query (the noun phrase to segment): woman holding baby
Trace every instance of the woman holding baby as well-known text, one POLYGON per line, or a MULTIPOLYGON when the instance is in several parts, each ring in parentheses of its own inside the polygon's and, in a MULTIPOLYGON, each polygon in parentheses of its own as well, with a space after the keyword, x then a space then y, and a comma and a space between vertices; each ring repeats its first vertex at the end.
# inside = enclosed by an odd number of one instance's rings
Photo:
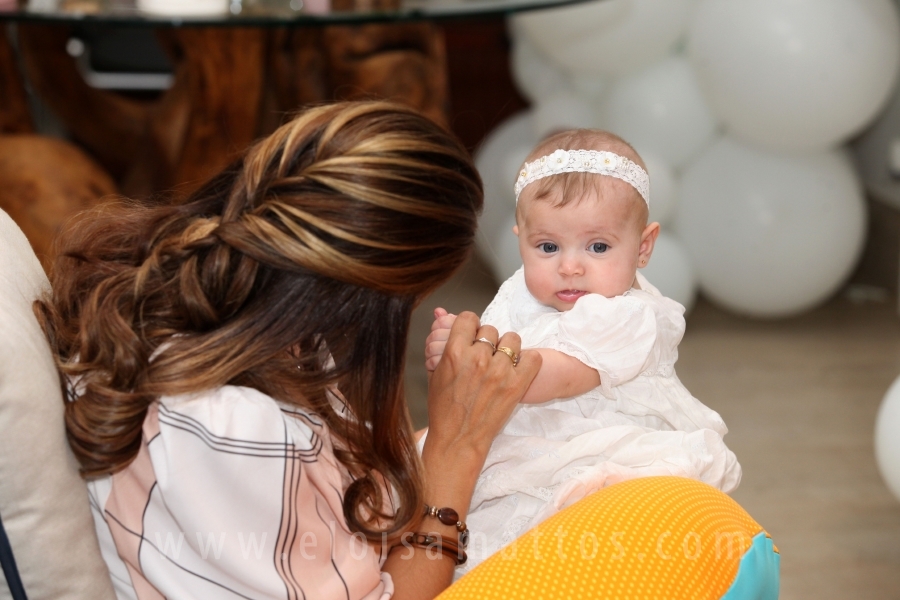
POLYGON ((37 307, 65 380, 67 434, 89 485, 100 544, 119 598, 433 598, 449 585, 455 568, 466 560, 467 510, 480 472, 494 440, 542 367, 539 352, 521 349, 519 335, 480 324, 476 314, 464 313, 454 320, 429 388, 429 431, 420 455, 416 449, 401 383, 411 310, 461 266, 471 251, 482 199, 481 181, 465 149, 452 136, 412 110, 376 102, 328 105, 309 109, 248 150, 241 158, 181 203, 152 206, 121 203, 105 206, 81 218, 64 232, 51 276, 54 292, 37 307))

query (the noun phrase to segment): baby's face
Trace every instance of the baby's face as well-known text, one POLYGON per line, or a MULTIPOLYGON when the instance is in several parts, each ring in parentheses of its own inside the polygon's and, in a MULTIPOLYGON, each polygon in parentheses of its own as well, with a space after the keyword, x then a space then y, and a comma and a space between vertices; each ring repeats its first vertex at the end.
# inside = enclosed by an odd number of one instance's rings
POLYGON ((613 298, 632 288, 641 254, 644 223, 638 202, 643 202, 624 181, 612 180, 603 193, 595 189, 561 207, 554 206, 553 198, 534 200, 524 193, 520 199, 518 224, 515 228, 524 265, 526 285, 533 296, 543 304, 564 312, 571 309, 578 298, 590 292, 613 298))

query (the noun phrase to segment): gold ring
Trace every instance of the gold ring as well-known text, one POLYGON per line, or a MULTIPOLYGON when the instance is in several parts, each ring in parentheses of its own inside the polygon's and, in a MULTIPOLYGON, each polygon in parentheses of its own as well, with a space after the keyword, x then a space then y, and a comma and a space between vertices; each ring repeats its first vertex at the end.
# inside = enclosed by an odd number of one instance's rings
POLYGON ((496 352, 501 352, 508 356, 512 362, 514 367, 518 364, 519 360, 519 356, 511 348, 502 346, 496 348, 496 352))
POLYGON ((496 352, 497 348, 495 344, 488 339, 484 337, 481 337, 474 341, 478 342, 482 342, 486 343, 490 345, 492 349, 492 352, 496 352))

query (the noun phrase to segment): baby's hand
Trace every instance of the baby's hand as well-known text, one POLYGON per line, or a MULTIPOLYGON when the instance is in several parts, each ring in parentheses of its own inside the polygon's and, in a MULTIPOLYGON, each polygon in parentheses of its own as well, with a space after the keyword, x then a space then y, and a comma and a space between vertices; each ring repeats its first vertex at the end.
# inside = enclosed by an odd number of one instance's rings
POLYGON ((434 311, 435 320, 432 325, 431 332, 426 340, 425 356, 426 358, 425 365, 426 369, 429 373, 435 370, 443 354, 450 332, 452 326, 457 317, 456 315, 449 313, 443 308, 438 307, 434 311))

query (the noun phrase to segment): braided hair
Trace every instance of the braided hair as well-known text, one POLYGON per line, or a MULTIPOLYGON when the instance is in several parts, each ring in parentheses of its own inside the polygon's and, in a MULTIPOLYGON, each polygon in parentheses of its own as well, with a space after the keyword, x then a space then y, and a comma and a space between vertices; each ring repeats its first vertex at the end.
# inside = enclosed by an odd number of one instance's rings
POLYGON ((422 486, 402 384, 406 342, 411 312, 419 301, 448 278, 468 258, 483 197, 480 179, 465 149, 450 134, 412 110, 381 101, 327 105, 309 109, 248 150, 245 155, 182 202, 155 206, 124 201, 101 206, 71 223, 58 239, 58 258, 50 273, 54 293, 34 307, 54 348, 64 381, 77 382, 78 399, 66 403, 67 436, 86 477, 115 473, 136 458, 147 408, 160 396, 197 392, 227 385, 247 386, 317 413, 338 439, 336 457, 355 477, 343 499, 348 525, 370 537, 396 533, 418 516, 422 486), (337 386, 350 414, 337 414, 329 395, 337 386), (397 502, 384 502, 385 484, 395 489, 397 502))

